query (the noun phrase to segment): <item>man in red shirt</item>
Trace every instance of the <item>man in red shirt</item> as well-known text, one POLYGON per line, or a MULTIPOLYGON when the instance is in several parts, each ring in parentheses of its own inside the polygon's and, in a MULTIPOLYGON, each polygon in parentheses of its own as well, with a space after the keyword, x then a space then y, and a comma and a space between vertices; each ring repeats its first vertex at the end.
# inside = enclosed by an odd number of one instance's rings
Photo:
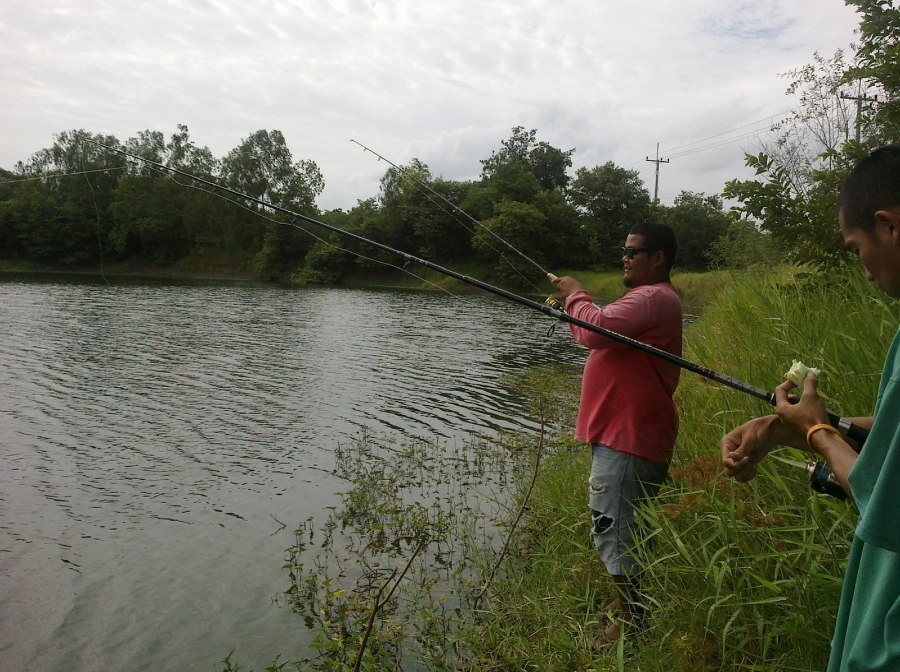
MULTIPOLYGON (((678 415, 672 398, 679 380, 680 368, 655 356, 570 323, 570 330, 577 341, 590 349, 583 375, 576 439, 592 445, 592 466, 589 482, 589 504, 592 511, 592 537, 602 561, 615 581, 618 595, 604 610, 615 612, 614 622, 601 633, 601 640, 614 641, 620 636, 620 623, 635 625, 640 616, 638 567, 633 552, 640 539, 634 509, 643 501, 656 496, 667 474, 678 430, 678 415)), ((574 278, 566 276, 553 281, 564 301, 567 314, 679 356, 682 352, 682 304, 669 279, 677 247, 674 231, 664 225, 648 223, 635 226, 627 236, 623 253, 625 296, 601 308, 594 304, 591 297, 574 278)))

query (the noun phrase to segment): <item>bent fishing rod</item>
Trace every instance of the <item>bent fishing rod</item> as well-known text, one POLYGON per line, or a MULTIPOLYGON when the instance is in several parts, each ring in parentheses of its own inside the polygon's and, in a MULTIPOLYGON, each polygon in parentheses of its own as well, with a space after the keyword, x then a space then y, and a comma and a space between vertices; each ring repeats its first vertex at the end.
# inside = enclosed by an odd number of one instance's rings
MULTIPOLYGON (((776 402, 774 393, 695 363, 667 351, 572 316, 550 303, 542 303, 460 273, 425 259, 278 205, 219 184, 215 182, 134 154, 121 149, 88 140, 108 150, 155 167, 162 171, 176 174, 237 197, 292 217, 294 221, 300 220, 402 258, 407 264, 414 263, 516 303, 523 305, 555 319, 587 330, 646 353, 713 381, 755 397, 774 406, 776 402)), ((829 422, 861 445, 869 433, 864 429, 829 412, 829 422)), ((551 273, 545 272, 551 281, 557 277, 551 273)))
POLYGON ((484 230, 537 269, 543 274, 549 278, 555 277, 552 273, 544 268, 534 260, 490 229, 454 203, 434 189, 412 171, 393 162, 377 152, 351 138, 350 141, 393 167, 448 205, 456 212, 460 214, 473 223, 484 230))

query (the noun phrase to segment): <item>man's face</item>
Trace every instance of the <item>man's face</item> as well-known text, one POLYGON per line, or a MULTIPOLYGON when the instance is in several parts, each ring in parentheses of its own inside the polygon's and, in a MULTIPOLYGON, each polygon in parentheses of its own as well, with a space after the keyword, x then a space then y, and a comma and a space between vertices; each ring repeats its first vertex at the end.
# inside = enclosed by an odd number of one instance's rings
POLYGON ((659 270, 654 262, 659 253, 651 252, 646 249, 643 235, 628 234, 624 247, 635 251, 633 258, 629 258, 628 253, 623 254, 624 273, 623 278, 623 284, 629 289, 658 281, 659 270))
POLYGON ((861 229, 848 227, 845 222, 844 213, 840 213, 840 223, 846 249, 858 256, 864 267, 866 277, 893 298, 900 298, 900 233, 897 229, 897 224, 900 220, 900 212, 879 211, 876 215, 876 225, 874 231, 870 233, 861 229))

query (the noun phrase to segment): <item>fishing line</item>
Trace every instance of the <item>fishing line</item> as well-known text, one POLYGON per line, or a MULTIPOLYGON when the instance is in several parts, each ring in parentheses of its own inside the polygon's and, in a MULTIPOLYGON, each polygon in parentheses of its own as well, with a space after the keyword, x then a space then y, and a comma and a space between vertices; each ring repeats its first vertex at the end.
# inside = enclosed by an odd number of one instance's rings
MULTIPOLYGON (((435 263, 316 219, 221 185, 211 181, 121 150, 101 144, 104 148, 196 181, 240 198, 289 215, 295 218, 403 258, 407 263, 415 263, 465 283, 533 309, 557 320, 571 324, 644 352, 708 379, 762 400, 774 406, 776 402, 774 393, 695 363, 661 349, 572 316, 558 309, 444 267, 435 263)), ((869 433, 864 429, 828 412, 829 423, 843 430, 847 436, 861 444, 869 433)))
POLYGON ((85 162, 86 147, 82 146, 81 158, 82 172, 89 189, 93 206, 95 211, 96 221, 96 231, 100 256, 99 261, 99 273, 101 278, 108 287, 112 287, 104 273, 104 252, 101 226, 99 208, 96 201, 95 193, 86 169, 85 162))
MULTIPOLYGON (((69 176, 84 175, 97 172, 108 172, 116 170, 124 170, 126 166, 86 170, 67 173, 44 174, 30 177, 25 177, 8 180, 0 180, 0 184, 5 185, 22 183, 37 180, 44 180, 53 178, 57 178, 69 176)), ((84 166, 84 158, 82 155, 82 166, 84 166)))
MULTIPOLYGON (((418 178, 410 170, 396 164, 352 139, 351 141, 363 147, 364 151, 371 153, 377 157, 379 161, 383 160, 393 166, 403 175, 414 181, 420 186, 426 188, 430 193, 425 194, 426 198, 443 212, 449 215, 474 237, 477 232, 458 216, 457 211, 463 213, 467 218, 472 219, 470 215, 431 188, 428 184, 418 178), (447 209, 443 202, 448 203, 453 209, 447 209), (436 195, 440 200, 436 200, 432 194, 436 195)), ((484 240, 485 244, 525 282, 538 292, 543 291, 531 279, 524 275, 518 267, 502 252, 492 244, 490 240, 484 240)), ((495 237, 499 236, 487 229, 495 237)))
MULTIPOLYGON (((500 236, 434 189, 410 170, 395 163, 352 138, 351 142, 358 145, 366 152, 370 153, 389 164, 452 208, 454 212, 449 214, 458 213, 491 235, 551 279, 555 276, 500 236)), ((521 273, 516 266, 509 261, 501 252, 489 244, 491 248, 513 268, 519 275, 536 289, 541 290, 521 273)), ((474 233, 472 229, 466 226, 467 230, 474 233)))
MULTIPOLYGON (((406 268, 386 261, 367 256, 359 252, 342 247, 318 235, 296 223, 296 218, 289 222, 271 217, 262 212, 252 209, 239 201, 200 186, 179 181, 168 171, 163 174, 178 185, 184 187, 197 190, 235 205, 254 215, 271 222, 277 224, 290 226, 299 230, 321 243, 331 248, 354 256, 358 258, 401 271, 422 282, 455 298, 460 298, 448 289, 410 271, 406 268)), ((154 171, 162 173, 157 167, 151 166, 154 171)))

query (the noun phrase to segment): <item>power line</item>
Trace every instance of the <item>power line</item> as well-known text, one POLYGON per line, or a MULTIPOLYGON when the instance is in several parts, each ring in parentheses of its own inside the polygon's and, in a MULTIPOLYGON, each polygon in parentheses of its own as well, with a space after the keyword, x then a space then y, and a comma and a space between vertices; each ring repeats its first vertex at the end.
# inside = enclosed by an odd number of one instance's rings
MULTIPOLYGON (((670 154, 681 149, 705 142, 734 132, 744 128, 765 122, 770 123, 775 119, 790 113, 792 110, 787 110, 768 116, 764 118, 735 127, 727 131, 694 141, 683 144, 669 149, 670 154)), ((751 135, 759 131, 750 132, 751 135)), ((746 137, 745 133, 742 137, 746 137)))
POLYGON ((670 156, 670 158, 679 158, 725 145, 745 139, 756 136, 763 132, 762 130, 754 130, 735 137, 723 140, 707 145, 695 148, 679 153, 670 156))
POLYGON ((659 163, 667 163, 674 158, 680 158, 756 136, 772 129, 770 128, 757 128, 732 137, 724 137, 742 129, 754 126, 762 122, 773 123, 776 118, 789 114, 792 110, 788 110, 768 116, 768 117, 741 125, 724 132, 715 134, 702 139, 676 146, 674 150, 684 149, 685 151, 669 154, 667 159, 659 159, 659 142, 657 146, 656 160, 646 157, 645 161, 656 163, 654 194, 654 202, 658 204, 659 163), (696 146, 711 140, 717 141, 700 146, 696 146))

